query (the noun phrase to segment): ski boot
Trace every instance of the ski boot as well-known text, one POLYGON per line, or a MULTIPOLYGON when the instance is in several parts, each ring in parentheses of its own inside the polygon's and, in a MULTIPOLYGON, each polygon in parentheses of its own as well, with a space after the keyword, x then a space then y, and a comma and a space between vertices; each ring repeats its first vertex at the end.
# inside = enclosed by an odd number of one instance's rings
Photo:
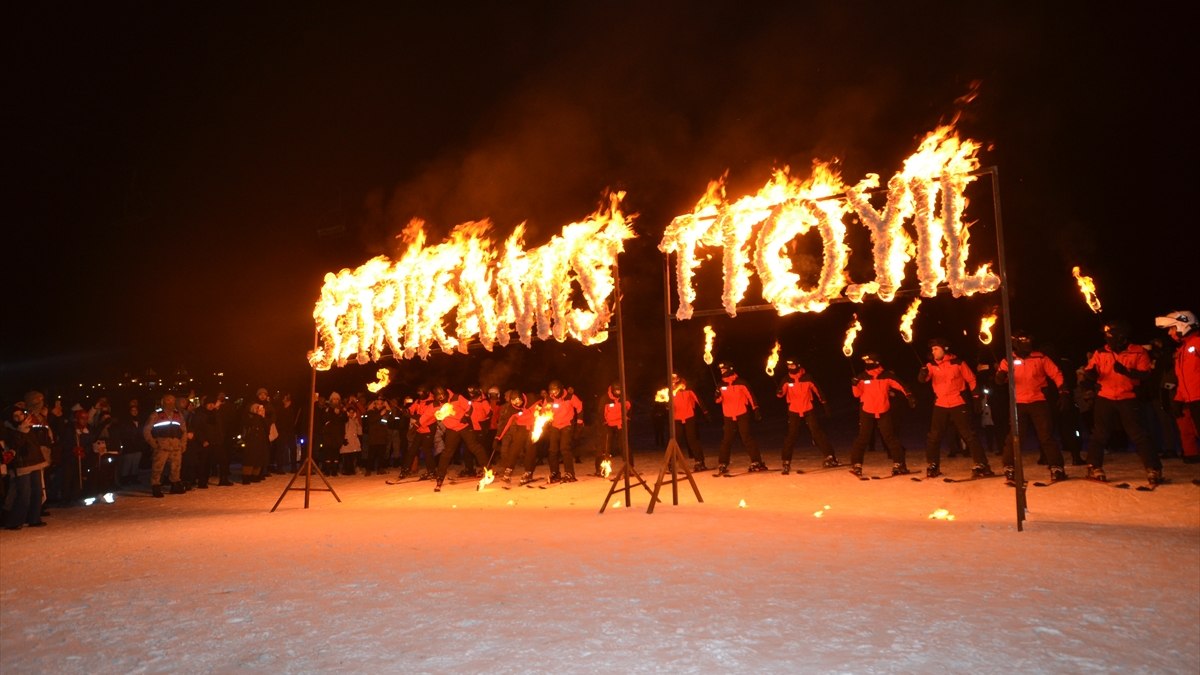
POLYGON ((1063 468, 1059 466, 1049 466, 1050 482, 1054 483, 1067 480, 1068 476, 1063 468))
POLYGON ((512 468, 505 469, 500 478, 500 480, 507 484, 511 484, 512 480, 512 475, 513 471, 512 468))
POLYGON ((438 477, 434 488, 434 492, 440 492, 442 488, 444 480, 444 477, 438 477))
POLYGON ((1102 482, 1107 482, 1107 477, 1102 467, 1088 465, 1086 479, 1102 482))
POLYGON ((170 489, 170 494, 185 494, 186 491, 182 482, 172 482, 170 489))
POLYGON ((474 476, 474 471, 469 470, 465 467, 458 472, 458 478, 469 478, 474 476))
POLYGON ((578 479, 576 477, 573 473, 564 473, 562 477, 562 483, 570 483, 577 482, 578 479))
POLYGON ((692 468, 693 473, 698 472, 710 470, 703 461, 699 461, 694 463, 693 470, 692 468))
POLYGON ((790 475, 790 462, 782 462, 782 475, 790 475))
POLYGON ((980 478, 984 478, 994 476, 995 474, 988 464, 977 464, 972 468, 971 477, 975 479, 980 478))
POLYGON ((1003 470, 1005 478, 1006 485, 1012 487, 1016 487, 1015 478, 1015 470, 1013 466, 1004 466, 1003 470))
POLYGON ((548 481, 551 484, 560 483, 562 480, 560 473, 558 471, 554 471, 550 473, 548 481))
POLYGON ((905 475, 911 473, 911 472, 904 463, 897 462, 893 464, 891 472, 892 476, 905 475))
POLYGON ((835 456, 831 455, 826 457, 822 464, 823 468, 834 468, 840 466, 841 464, 836 458, 835 456))
POLYGON ((940 471, 939 464, 935 463, 928 463, 926 471, 926 477, 931 479, 940 476, 942 472, 940 471))
POLYGON ((163 498, 164 496, 159 485, 152 485, 152 496, 155 498, 163 498))
POLYGON ((756 462, 752 462, 748 468, 748 472, 762 472, 769 471, 768 467, 763 462, 760 461, 756 462))
POLYGON ((525 472, 520 479, 519 482, 520 485, 526 485, 534 481, 533 472, 525 472))
POLYGON ((724 464, 719 464, 716 470, 716 475, 721 476, 728 476, 729 474, 728 465, 724 464))
POLYGON ((1154 487, 1162 484, 1164 480, 1161 470, 1153 469, 1147 469, 1147 482, 1149 486, 1154 487))
POLYGON ((862 477, 862 464, 855 463, 850 466, 849 472, 857 477, 862 477))
POLYGON ((428 471, 420 473, 419 480, 422 481, 430 480, 435 477, 434 474, 428 471))

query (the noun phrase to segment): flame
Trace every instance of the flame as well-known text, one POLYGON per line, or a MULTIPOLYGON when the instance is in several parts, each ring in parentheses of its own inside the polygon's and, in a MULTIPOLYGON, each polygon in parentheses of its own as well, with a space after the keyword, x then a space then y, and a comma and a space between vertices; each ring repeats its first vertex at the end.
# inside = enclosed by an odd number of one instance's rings
POLYGON ((704 326, 705 344, 703 358, 704 362, 710 366, 713 362, 713 353, 712 353, 714 342, 716 335, 711 325, 704 326))
POLYGON ((548 405, 539 405, 535 406, 534 415, 534 425, 531 431, 531 440, 536 443, 540 438, 544 430, 546 425, 553 417, 553 409, 548 405))
POLYGON ((929 515, 928 518, 931 519, 951 521, 955 520, 955 516, 946 509, 942 508, 939 508, 929 515))
POLYGON ((853 345, 858 333, 863 328, 857 318, 857 314, 854 314, 851 323, 846 332, 842 350, 845 356, 849 357, 853 355, 853 345))
POLYGON ((912 327, 922 301, 921 297, 915 298, 901 318, 900 329, 901 336, 904 342, 911 343, 913 339, 913 329, 912 327))
POLYGON ((612 503, 612 508, 621 508, 623 503, 619 500, 617 500, 612 503))
POLYGON ((813 513, 814 517, 818 518, 822 518, 825 513, 831 509, 831 505, 824 505, 823 508, 813 513))
POLYGON ((479 480, 477 488, 478 491, 483 491, 485 487, 494 481, 494 472, 490 468, 486 468, 484 474, 484 476, 479 480))
POLYGON ((739 502, 738 507, 741 508, 746 508, 747 506, 746 502, 743 498, 739 502))
POLYGON ((454 414, 455 410, 453 404, 448 402, 441 406, 436 410, 434 415, 436 420, 441 421, 454 414))
POLYGON ((314 313, 320 345, 308 355, 310 364, 323 371, 353 359, 362 364, 379 359, 387 348, 398 358, 428 357, 435 343, 444 353, 466 352, 473 339, 490 351, 496 343, 507 345, 513 332, 529 347, 536 326, 538 339, 575 339, 586 345, 606 341, 611 313, 609 299, 615 290, 613 268, 626 240, 633 237, 632 218, 621 211, 622 191, 608 194, 608 203, 580 222, 568 224, 545 245, 527 250, 523 247, 524 225, 518 225, 499 252, 487 236, 493 225, 487 220, 455 225, 446 241, 427 247, 423 221, 413 219, 400 237, 407 247, 396 261, 381 255, 354 269, 327 274, 314 313), (584 307, 576 306, 576 298, 582 298, 584 307), (446 325, 453 322, 453 335, 446 325))
POLYGON ((609 459, 605 459, 600 462, 601 471, 601 475, 606 478, 610 476, 612 471, 612 461, 609 459))
POLYGON ((766 362, 765 371, 768 376, 774 376, 774 371, 779 359, 780 343, 776 341, 771 352, 768 357, 766 362))
POLYGON ((670 393, 667 388, 662 388, 656 392, 654 400, 659 403, 664 403, 670 401, 670 393))
POLYGON ((1096 288, 1092 278, 1081 274, 1080 267, 1076 266, 1072 268, 1072 273, 1075 278, 1087 304, 1094 313, 1101 313, 1101 304, 1096 294, 1096 288))
POLYGON ((981 343, 986 345, 991 343, 993 338, 992 329, 997 320, 997 314, 994 308, 991 313, 981 318, 980 329, 979 327, 978 337, 981 343))
POLYGON ((944 282, 954 297, 997 290, 1000 279, 984 265, 968 275, 969 232, 963 218, 967 203, 964 193, 979 165, 980 143, 959 137, 952 124, 932 130, 886 184, 886 202, 877 209, 869 195, 882 184, 878 174, 868 174, 848 189, 831 162, 814 162, 811 178, 801 181, 789 176, 789 167, 777 168, 766 183, 754 193, 731 201, 726 195, 725 176, 712 182, 690 213, 676 217, 665 230, 658 249, 676 254, 679 303, 676 315, 681 320, 692 317, 696 293, 693 284, 696 269, 707 256, 700 248, 721 248, 724 279, 722 300, 725 311, 733 317, 749 285, 751 261, 759 277, 763 297, 782 315, 794 312, 819 312, 841 295, 858 303, 869 293, 891 302, 904 279, 906 264, 915 257, 921 296, 933 297, 944 282), (846 273, 850 252, 846 242, 845 216, 854 214, 870 233, 875 279, 861 283, 850 284, 846 273), (823 261, 815 286, 804 288, 785 249, 815 227, 822 243, 823 261), (911 219, 916 241, 908 235, 904 224, 911 219))
POLYGON ((367 385, 368 392, 377 393, 389 384, 390 380, 390 371, 385 368, 377 370, 377 380, 374 382, 367 385))

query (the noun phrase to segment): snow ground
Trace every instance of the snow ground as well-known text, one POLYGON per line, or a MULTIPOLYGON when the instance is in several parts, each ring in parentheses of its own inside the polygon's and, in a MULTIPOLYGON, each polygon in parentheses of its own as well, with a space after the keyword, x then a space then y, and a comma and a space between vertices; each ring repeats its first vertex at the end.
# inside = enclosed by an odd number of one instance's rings
MULTIPOLYGON (((146 492, 122 494, 114 505, 55 509, 46 528, 0 533, 0 669, 5 673, 326 672, 679 672, 961 673, 1100 672, 1193 673, 1200 671, 1200 488, 1192 484, 1200 468, 1167 460, 1169 484, 1152 493, 1118 490, 1080 480, 1030 490, 1025 532, 1016 532, 1012 491, 996 480, 958 484, 900 479, 859 483, 842 470, 801 475, 755 474, 726 479, 700 474, 701 504, 684 484, 677 507, 667 501, 647 516, 647 492, 635 487, 632 507, 598 513, 609 484, 596 478, 547 490, 491 486, 482 493, 463 481, 435 495, 427 482, 388 486, 378 476, 332 478, 341 501, 317 491, 305 511, 302 492, 289 493, 276 513, 269 513, 288 477, 152 500, 146 492), (953 522, 928 519, 940 507, 956 515, 953 522)), ((1113 480, 1140 480, 1133 455, 1115 454, 1107 467, 1113 480)), ((658 456, 640 455, 638 467, 657 475, 658 456)), ((967 473, 966 459, 945 462, 951 476, 967 473)), ((882 457, 868 455, 868 470, 883 471, 882 457)), ((1027 466, 1031 480, 1042 480, 1044 467, 1027 466)))

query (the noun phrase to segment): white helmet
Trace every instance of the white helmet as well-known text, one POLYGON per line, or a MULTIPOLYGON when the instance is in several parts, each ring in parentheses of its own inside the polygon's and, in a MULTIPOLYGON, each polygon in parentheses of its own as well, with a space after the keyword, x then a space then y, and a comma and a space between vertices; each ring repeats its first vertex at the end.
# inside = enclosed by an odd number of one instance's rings
POLYGON ((1155 320, 1156 326, 1163 328, 1169 328, 1174 327, 1180 336, 1185 335, 1192 330, 1200 326, 1194 313, 1185 310, 1173 311, 1167 315, 1158 317, 1155 320))

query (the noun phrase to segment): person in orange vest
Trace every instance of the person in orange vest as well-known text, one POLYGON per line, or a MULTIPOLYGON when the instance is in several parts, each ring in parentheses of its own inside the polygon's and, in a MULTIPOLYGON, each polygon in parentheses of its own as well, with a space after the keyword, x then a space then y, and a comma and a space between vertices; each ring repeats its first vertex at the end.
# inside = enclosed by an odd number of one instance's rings
POLYGON ((1175 389, 1172 401, 1172 410, 1180 432, 1183 461, 1187 463, 1200 463, 1200 442, 1198 442, 1197 425, 1200 421, 1200 329, 1196 316, 1192 311, 1181 310, 1156 318, 1156 326, 1167 329, 1169 336, 1178 343, 1174 358, 1175 389))
POLYGON ((1151 363, 1148 353, 1141 345, 1131 344, 1129 325, 1122 321, 1111 321, 1104 326, 1105 347, 1093 352, 1084 368, 1084 378, 1090 387, 1098 390, 1093 409, 1093 427, 1087 458, 1088 463, 1087 478, 1103 482, 1107 480, 1103 467, 1104 452, 1114 429, 1119 426, 1133 443, 1146 470, 1148 483, 1154 486, 1162 482, 1162 461, 1154 450, 1148 433, 1141 422, 1140 404, 1136 397, 1135 387, 1151 375, 1151 363))
MULTIPOLYGON (((603 476, 601 464, 605 459, 610 461, 615 448, 619 453, 624 460, 624 451, 622 427, 621 400, 622 389, 619 382, 614 382, 607 389, 607 403, 603 404, 602 417, 605 428, 604 445, 600 452, 595 455, 595 476, 603 476)), ((625 403, 626 419, 632 404, 626 399, 625 403)), ((633 457, 630 453, 629 464, 633 466, 633 457)))
POLYGON ((896 434, 894 420, 891 413, 890 392, 894 390, 906 397, 910 407, 915 407, 915 398, 895 377, 891 371, 885 370, 879 356, 873 352, 862 355, 863 370, 851 378, 852 393, 860 402, 859 429, 851 450, 851 473, 862 478, 862 467, 866 449, 877 427, 892 464, 891 475, 902 475, 910 473, 906 463, 905 450, 896 434))
POLYGON ((575 457, 572 445, 572 436, 582 410, 582 401, 572 393, 565 390, 559 381, 555 380, 549 383, 547 390, 547 402, 551 409, 553 416, 549 423, 546 431, 548 438, 548 465, 550 470, 549 483, 575 482, 575 457), (559 472, 560 458, 562 463, 563 473, 559 472))
POLYGON ((732 364, 721 362, 718 366, 721 376, 722 384, 716 393, 715 401, 721 405, 724 419, 723 436, 719 452, 717 475, 728 475, 728 465, 730 460, 732 443, 735 436, 739 436, 749 455, 751 462, 748 468, 749 472, 768 471, 767 467, 763 461, 757 444, 751 433, 750 422, 751 415, 757 420, 761 420, 761 413, 749 389, 737 374, 732 364))
POLYGON ((930 384, 935 396, 930 429, 926 444, 927 478, 941 476, 940 466, 941 444, 948 425, 952 424, 970 452, 974 462, 972 478, 994 476, 984 450, 975 432, 971 417, 971 409, 964 395, 977 399, 975 374, 970 367, 949 351, 949 343, 940 337, 929 341, 930 359, 919 371, 918 382, 930 384))
POLYGON ((709 420, 709 413, 693 390, 689 389, 686 379, 676 374, 672 374, 672 395, 676 440, 694 462, 693 471, 708 471, 697 431, 696 413, 698 409, 705 419, 709 420))
MULTIPOLYGON (((1010 381, 1015 393, 1018 417, 1018 427, 1022 429, 1031 424, 1035 430, 1043 456, 1047 457, 1051 482, 1057 482, 1068 478, 1063 466, 1063 455, 1060 447, 1053 435, 1053 415, 1043 391, 1051 381, 1059 390, 1059 405, 1071 404, 1070 392, 1065 389, 1063 376, 1054 361, 1041 352, 1033 350, 1032 336, 1027 332, 1019 330, 1012 333, 1011 344, 1014 355, 1013 370, 1010 374, 1008 360, 1002 360, 997 366, 996 381, 1002 384, 1010 381)), ((1002 458, 1006 480, 1009 485, 1015 485, 1013 436, 1011 428, 1004 445, 1002 458)))
POLYGON ((822 427, 815 408, 815 403, 819 403, 828 415, 828 405, 817 386, 808 375, 805 369, 797 360, 786 360, 788 379, 781 384, 777 392, 777 397, 784 399, 787 404, 788 426, 781 453, 782 475, 789 475, 794 445, 799 435, 802 422, 806 424, 814 443, 824 457, 823 466, 829 468, 840 466, 835 453, 822 427))
POLYGON ((440 492, 450 464, 460 445, 465 446, 467 452, 473 455, 478 464, 474 477, 481 477, 488 461, 488 456, 478 441, 470 419, 472 404, 466 397, 440 386, 433 389, 436 411, 435 416, 445 427, 444 438, 445 446, 438 461, 437 476, 434 492, 440 492))

